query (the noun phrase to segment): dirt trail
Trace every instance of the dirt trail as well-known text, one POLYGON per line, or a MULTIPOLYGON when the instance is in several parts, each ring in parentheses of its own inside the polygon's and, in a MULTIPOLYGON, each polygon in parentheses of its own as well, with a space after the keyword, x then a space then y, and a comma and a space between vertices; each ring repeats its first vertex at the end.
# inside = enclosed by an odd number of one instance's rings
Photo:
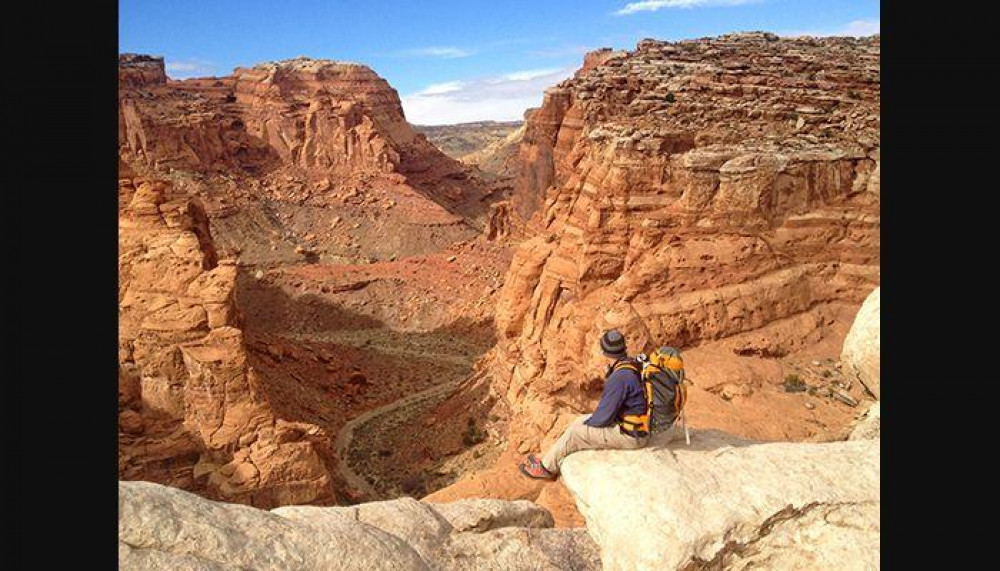
POLYGON ((432 399, 445 400, 465 383, 475 381, 476 375, 471 372, 471 366, 480 352, 457 339, 452 339, 451 345, 458 353, 436 350, 440 345, 432 341, 401 337, 398 332, 390 332, 380 329, 360 329, 356 330, 316 333, 284 333, 280 336, 293 341, 337 343, 401 357, 426 359, 470 368, 470 374, 448 380, 365 412, 349 420, 342 426, 334 440, 334 444, 339 463, 339 470, 347 484, 371 500, 380 498, 380 494, 369 482, 351 466, 350 453, 356 431, 371 422, 377 422, 389 415, 411 413, 420 405, 432 399))
POLYGON ((412 394, 381 407, 372 410, 352 419, 345 424, 336 437, 335 443, 341 474, 350 485, 367 496, 376 497, 377 492, 366 479, 353 470, 349 461, 349 453, 356 429, 369 422, 407 406, 417 404, 425 400, 449 394, 455 391, 465 382, 471 380, 471 377, 448 381, 417 393, 412 394))

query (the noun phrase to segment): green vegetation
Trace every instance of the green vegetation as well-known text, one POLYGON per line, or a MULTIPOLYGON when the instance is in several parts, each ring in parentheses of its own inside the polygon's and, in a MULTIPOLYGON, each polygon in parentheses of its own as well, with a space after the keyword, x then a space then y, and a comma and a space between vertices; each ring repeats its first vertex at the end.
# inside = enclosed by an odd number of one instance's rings
POLYGON ((486 432, 479 428, 472 416, 467 419, 467 427, 462 440, 464 445, 468 446, 472 446, 485 441, 487 436, 486 432))
POLYGON ((807 390, 807 386, 805 382, 802 381, 798 375, 794 373, 786 375, 783 385, 785 391, 790 393, 797 392, 802 392, 807 390))

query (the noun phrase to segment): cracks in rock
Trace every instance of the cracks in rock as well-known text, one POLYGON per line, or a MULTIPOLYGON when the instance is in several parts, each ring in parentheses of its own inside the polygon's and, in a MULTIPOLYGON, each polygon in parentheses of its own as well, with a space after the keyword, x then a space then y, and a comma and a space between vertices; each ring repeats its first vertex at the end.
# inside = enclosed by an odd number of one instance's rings
MULTIPOLYGON (((726 561, 731 555, 742 556, 750 552, 761 541, 770 535, 775 528, 782 523, 804 517, 815 509, 851 505, 871 502, 812 502, 798 508, 790 504, 767 518, 757 529, 750 538, 745 541, 730 539, 721 547, 709 561, 693 555, 688 563, 679 568, 683 571, 723 571, 726 567, 726 561)), ((831 522, 824 515, 824 521, 832 525, 836 525, 840 527, 856 527, 842 522, 831 522)), ((734 530, 730 530, 726 535, 731 535, 734 530)))
MULTIPOLYGON (((188 550, 177 550, 155 546, 142 546, 131 543, 129 541, 119 538, 119 542, 124 544, 136 551, 140 551, 164 553, 168 553, 187 556, 198 560, 208 562, 219 566, 223 568, 231 568, 235 565, 230 561, 208 557, 202 554, 194 553, 188 550)), ((236 568, 242 568, 241 565, 236 568)))

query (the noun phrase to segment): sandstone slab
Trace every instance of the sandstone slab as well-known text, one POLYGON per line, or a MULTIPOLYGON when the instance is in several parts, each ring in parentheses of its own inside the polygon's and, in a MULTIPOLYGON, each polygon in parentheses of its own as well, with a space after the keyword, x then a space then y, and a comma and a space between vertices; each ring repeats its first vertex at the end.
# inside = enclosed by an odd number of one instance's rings
MULTIPOLYGON (((588 451, 572 454, 564 461, 562 474, 587 522, 587 529, 600 547, 605 570, 650 568, 675 569, 696 561, 709 561, 735 545, 747 545, 762 536, 766 521, 785 509, 801 515, 811 506, 847 506, 861 521, 862 534, 878 536, 878 511, 864 507, 880 503, 880 440, 821 443, 754 443, 712 430, 693 432, 690 448, 677 441, 668 445, 653 443, 646 449, 635 451, 588 451)), ((838 569, 854 556, 841 548, 846 539, 837 534, 829 551, 841 554, 832 562, 818 559, 817 569, 838 569)), ((862 561, 878 560, 878 540, 863 542, 873 550, 857 555, 862 561)), ((823 551, 827 546, 817 546, 811 551, 823 551)))

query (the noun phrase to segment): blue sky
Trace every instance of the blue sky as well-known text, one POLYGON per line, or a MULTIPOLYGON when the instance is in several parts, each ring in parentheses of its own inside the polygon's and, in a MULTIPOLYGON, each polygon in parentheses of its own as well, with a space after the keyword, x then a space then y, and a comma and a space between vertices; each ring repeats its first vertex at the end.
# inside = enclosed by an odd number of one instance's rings
POLYGON ((876 0, 490 0, 420 0, 119 0, 119 51, 165 56, 168 76, 178 78, 230 74, 234 68, 301 55, 365 63, 399 91, 408 120, 417 124, 442 124, 486 119, 503 120, 520 119, 525 108, 540 105, 543 89, 571 75, 581 64, 584 52, 603 46, 631 50, 642 37, 675 40, 746 30, 767 30, 783 35, 869 35, 880 30, 880 3, 876 0))

